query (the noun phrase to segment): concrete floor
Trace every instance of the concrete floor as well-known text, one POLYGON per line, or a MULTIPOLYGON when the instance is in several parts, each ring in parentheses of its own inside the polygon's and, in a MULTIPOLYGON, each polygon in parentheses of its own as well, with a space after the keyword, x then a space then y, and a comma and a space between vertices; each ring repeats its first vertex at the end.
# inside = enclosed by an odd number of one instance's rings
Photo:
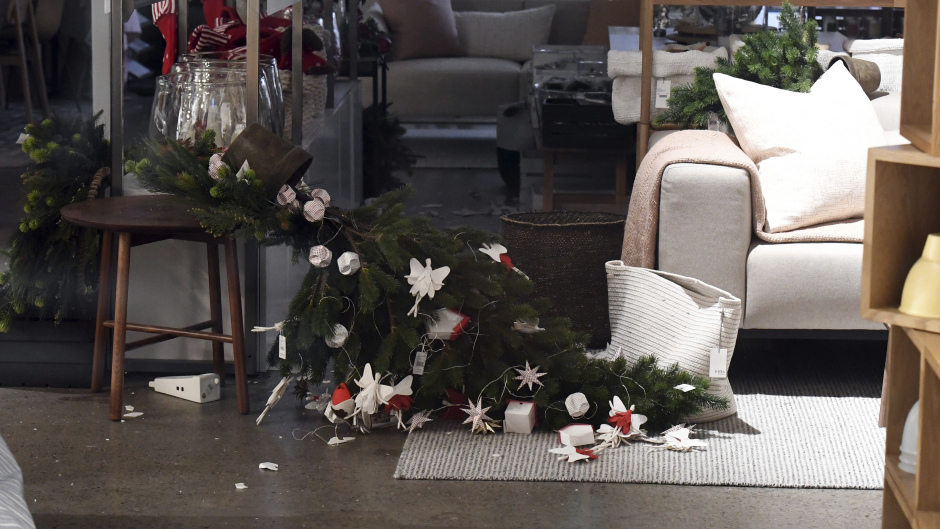
MULTIPOLYGON (((882 491, 751 488, 581 483, 411 481, 391 478, 406 434, 385 429, 335 448, 306 433, 327 423, 318 413, 305 410, 288 394, 258 427, 254 421, 277 380, 274 374, 255 377, 250 385, 252 415, 237 414, 233 387, 223 388, 222 401, 200 405, 152 392, 143 375, 129 374, 124 401, 145 415, 122 423, 108 421, 108 393, 92 394, 83 389, 0 388, 0 431, 24 470, 27 500, 40 528, 72 528, 445 527, 600 527, 845 528, 879 528, 882 491), (257 468, 265 460, 280 464, 277 473, 257 468), (248 490, 235 490, 236 482, 245 482, 248 490)), ((848 369, 858 382, 878 379, 883 360, 884 343, 791 342, 739 348, 731 378, 739 393, 780 386, 782 377, 802 375, 820 378, 848 369)), ((332 429, 319 432, 329 438, 332 429)))

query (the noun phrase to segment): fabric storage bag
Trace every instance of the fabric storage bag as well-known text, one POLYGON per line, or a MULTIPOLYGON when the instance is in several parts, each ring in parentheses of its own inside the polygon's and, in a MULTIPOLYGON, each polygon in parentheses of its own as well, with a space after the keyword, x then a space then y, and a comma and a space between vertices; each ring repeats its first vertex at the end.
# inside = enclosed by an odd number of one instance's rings
MULTIPOLYGON (((608 350, 608 359, 620 353, 632 364, 644 356, 655 355, 660 365, 664 367, 677 363, 679 367, 699 376, 709 378, 711 351, 715 347, 727 349, 726 372, 730 366, 741 316, 741 301, 729 293, 693 278, 650 269, 626 266, 621 260, 607 262, 608 294, 612 338, 608 350)), ((737 413, 731 386, 727 378, 712 378, 709 393, 729 399, 729 407, 724 410, 704 410, 700 416, 687 418, 691 422, 705 422, 720 419, 737 413)))

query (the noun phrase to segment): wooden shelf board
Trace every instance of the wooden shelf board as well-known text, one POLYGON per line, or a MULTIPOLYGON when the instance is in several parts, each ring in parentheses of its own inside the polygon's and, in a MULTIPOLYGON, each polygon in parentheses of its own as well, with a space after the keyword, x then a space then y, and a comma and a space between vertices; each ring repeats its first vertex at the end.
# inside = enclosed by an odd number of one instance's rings
POLYGON ((915 475, 900 470, 898 466, 899 461, 897 455, 888 455, 886 459, 885 471, 886 483, 892 490, 908 520, 912 520, 916 511, 915 504, 915 475))
POLYGON ((900 128, 901 135, 910 140, 913 146, 923 151, 928 152, 932 151, 932 136, 929 125, 918 125, 903 123, 900 128))
POLYGON ((906 314, 899 311, 897 307, 878 307, 865 310, 861 313, 863 318, 894 326, 897 326, 924 331, 932 333, 940 333, 940 319, 919 317, 906 314))
POLYGON ((940 373, 940 334, 933 333, 911 328, 905 328, 905 330, 912 341, 927 361, 935 373, 940 373))
MULTIPOLYGON (((877 161, 889 162, 899 164, 920 166, 927 167, 940 168, 940 158, 929 155, 923 152, 914 146, 910 145, 897 145, 893 146, 879 147, 870 149, 869 156, 877 161)), ((914 129, 920 134, 929 135, 925 128, 908 125, 908 129, 914 129)))

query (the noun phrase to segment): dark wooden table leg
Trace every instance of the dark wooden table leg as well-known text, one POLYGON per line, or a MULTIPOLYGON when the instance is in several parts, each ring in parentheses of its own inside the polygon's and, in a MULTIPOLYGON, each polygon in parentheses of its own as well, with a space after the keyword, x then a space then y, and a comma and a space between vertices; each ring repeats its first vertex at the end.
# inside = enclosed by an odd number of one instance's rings
POLYGON ((117 421, 122 419, 123 410, 124 360, 126 340, 127 306, 131 242, 131 233, 122 231, 118 236, 118 250, 113 342, 112 377, 110 391, 110 419, 117 421))
POLYGON ((555 153, 552 151, 544 151, 543 158, 544 162, 543 185, 543 211, 553 211, 553 202, 554 188, 553 181, 554 171, 555 153))
MULTIPOLYGON (((211 328, 213 332, 221 334, 223 332, 221 302, 220 270, 219 251, 218 244, 214 242, 208 242, 207 247, 208 277, 211 319, 215 322, 211 328)), ((224 347, 222 342, 212 341, 212 348, 214 372, 219 375, 220 382, 224 386, 224 373, 224 347)))
POLYGON ((105 358, 107 345, 108 331, 103 324, 109 315, 112 291, 111 286, 112 277, 111 272, 113 249, 113 236, 111 232, 105 231, 102 236, 101 249, 101 258, 99 276, 99 289, 97 306, 95 339, 91 385, 91 391, 96 393, 102 391, 105 366, 105 358))
POLYGON ((224 243, 226 262, 226 270, 229 298, 231 326, 231 333, 233 341, 233 351, 235 368, 237 397, 239 412, 243 414, 249 413, 249 404, 247 382, 246 361, 244 347, 245 338, 244 334, 239 273, 236 242, 229 238, 224 243))

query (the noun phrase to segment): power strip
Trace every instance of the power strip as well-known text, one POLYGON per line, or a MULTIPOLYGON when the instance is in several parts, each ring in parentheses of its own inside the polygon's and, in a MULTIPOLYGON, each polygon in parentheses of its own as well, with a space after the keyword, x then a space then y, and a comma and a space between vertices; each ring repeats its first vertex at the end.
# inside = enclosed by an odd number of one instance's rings
POLYGON ((220 399, 220 380, 218 375, 213 373, 199 375, 158 377, 148 384, 158 392, 198 403, 212 402, 220 399))

